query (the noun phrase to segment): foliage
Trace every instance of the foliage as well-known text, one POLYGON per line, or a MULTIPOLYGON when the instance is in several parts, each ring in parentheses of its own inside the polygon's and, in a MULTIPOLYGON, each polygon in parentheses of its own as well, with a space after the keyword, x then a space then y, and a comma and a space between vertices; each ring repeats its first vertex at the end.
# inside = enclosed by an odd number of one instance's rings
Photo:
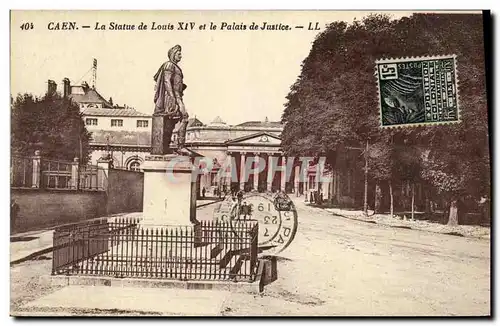
POLYGON ((42 155, 46 158, 67 160, 71 161, 76 157, 80 157, 80 147, 82 163, 87 163, 90 157, 89 142, 91 135, 86 129, 80 113, 78 105, 67 98, 63 98, 57 94, 48 94, 41 98, 37 98, 30 94, 18 94, 11 106, 11 151, 24 155, 33 155, 36 150, 41 150, 42 155))
POLYGON ((369 142, 369 172, 372 179, 400 182, 406 180, 414 182, 422 179, 435 188, 447 198, 470 196, 477 198, 490 193, 490 177, 488 131, 488 119, 486 97, 482 16, 470 14, 416 14, 393 21, 389 16, 377 14, 349 24, 335 21, 316 37, 309 54, 302 64, 301 73, 289 92, 282 117, 285 126, 282 136, 282 147, 289 155, 325 155, 329 164, 334 165, 332 159, 342 146, 349 146, 361 149, 369 142), (455 54, 457 59, 459 86, 459 97, 461 122, 457 124, 390 129, 381 129, 377 85, 375 74, 375 61, 379 59, 416 56, 442 55, 455 54))

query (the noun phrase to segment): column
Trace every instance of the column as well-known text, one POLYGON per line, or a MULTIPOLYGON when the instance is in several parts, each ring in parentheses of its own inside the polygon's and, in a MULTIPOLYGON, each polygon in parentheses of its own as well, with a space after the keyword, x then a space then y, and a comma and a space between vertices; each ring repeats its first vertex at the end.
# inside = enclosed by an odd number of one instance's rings
POLYGON ((280 190, 286 192, 286 157, 284 156, 282 156, 282 160, 281 175, 281 181, 280 190))
POLYGON ((299 196, 299 191, 300 173, 300 166, 298 165, 295 166, 294 179, 294 190, 297 197, 299 196))
POLYGON ((35 152, 35 156, 33 158, 33 164, 32 183, 32 188, 40 188, 41 184, 41 155, 40 150, 36 150, 35 152))
POLYGON ((79 158, 77 157, 75 157, 73 163, 72 162, 71 177, 71 188, 74 189, 78 189, 79 187, 78 181, 79 177, 79 158))
POLYGON ((224 175, 226 179, 227 190, 230 191, 231 189, 232 177, 233 173, 232 160, 231 152, 228 152, 227 155, 226 159, 230 160, 224 165, 226 166, 228 170, 224 171, 225 172, 224 175), (229 171, 229 175, 228 173, 229 171))
MULTIPOLYGON (((109 175, 109 171, 112 167, 113 159, 111 158, 101 158, 97 160, 97 165, 99 168, 97 172, 97 184, 98 188, 107 189, 107 180, 109 175)), ((82 185, 80 185, 81 189, 82 185)))
POLYGON ((254 190, 258 191, 259 179, 259 164, 260 162, 259 157, 260 153, 255 153, 254 156, 254 167, 253 186, 254 190))
POLYGON ((322 176, 323 170, 320 168, 322 168, 319 163, 318 163, 316 167, 315 185, 315 190, 319 192, 320 188, 319 189, 320 180, 322 176))
POLYGON ((246 170, 245 166, 246 158, 246 154, 245 152, 241 152, 240 163, 240 189, 244 191, 245 181, 246 170))
POLYGON ((270 192, 271 192, 272 188, 273 174, 274 176, 272 165, 272 156, 269 152, 268 156, 267 173, 267 191, 270 192))

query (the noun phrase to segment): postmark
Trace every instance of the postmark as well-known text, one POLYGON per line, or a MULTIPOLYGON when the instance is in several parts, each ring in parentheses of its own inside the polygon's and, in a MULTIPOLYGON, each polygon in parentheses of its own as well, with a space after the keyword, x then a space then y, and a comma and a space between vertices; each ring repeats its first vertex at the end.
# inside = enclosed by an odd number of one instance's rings
POLYGON ((379 90, 379 100, 381 127, 400 127, 430 125, 452 123, 460 123, 460 117, 456 55, 445 55, 441 56, 386 59, 376 60, 376 73, 379 90))
POLYGON ((298 214, 291 200, 285 202, 281 199, 262 193, 249 193, 243 197, 240 204, 229 198, 216 207, 214 211, 214 220, 217 220, 236 224, 241 221, 255 221, 259 223, 258 244, 261 251, 268 255, 274 255, 284 251, 290 245, 294 238, 297 231, 298 221, 298 214))

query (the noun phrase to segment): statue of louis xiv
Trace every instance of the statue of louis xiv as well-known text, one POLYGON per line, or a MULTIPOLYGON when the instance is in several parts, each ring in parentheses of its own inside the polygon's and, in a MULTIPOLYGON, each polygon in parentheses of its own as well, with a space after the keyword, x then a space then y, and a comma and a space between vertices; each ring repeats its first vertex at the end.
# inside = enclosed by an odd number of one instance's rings
POLYGON ((185 108, 183 101, 183 93, 187 86, 183 82, 183 74, 181 69, 178 64, 182 57, 180 45, 176 45, 168 51, 168 61, 162 64, 154 76, 155 86, 155 93, 154 98, 155 108, 153 116, 152 137, 152 150, 151 154, 158 155, 169 154, 173 152, 170 148, 170 142, 175 125, 179 122, 177 152, 181 153, 185 146, 186 130, 189 116, 185 108))

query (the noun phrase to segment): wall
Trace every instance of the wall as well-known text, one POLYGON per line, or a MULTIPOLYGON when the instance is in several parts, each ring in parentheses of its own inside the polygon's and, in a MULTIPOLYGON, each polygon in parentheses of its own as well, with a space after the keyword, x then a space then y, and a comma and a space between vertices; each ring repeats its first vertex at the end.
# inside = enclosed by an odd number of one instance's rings
POLYGON ((14 200, 19 207, 18 215, 14 222, 14 229, 16 232, 68 223, 81 221, 106 215, 106 206, 107 196, 105 191, 85 191, 65 190, 51 190, 20 188, 11 188, 11 200, 14 200))
POLYGON ((107 205, 107 215, 127 212, 141 212, 143 207, 144 176, 143 172, 115 169, 109 169, 108 174, 108 185, 107 196, 108 200, 107 205))
POLYGON ((134 117, 112 116, 98 116, 87 115, 83 116, 84 123, 87 118, 93 118, 98 120, 97 125, 86 125, 86 127, 89 131, 98 130, 126 131, 147 131, 151 132, 152 118, 148 117, 134 117), (119 119, 123 120, 123 127, 111 126, 111 119, 119 119), (137 120, 148 120, 148 127, 137 127, 137 120))
MULTIPOLYGON (((131 161, 132 160, 136 159, 142 163, 147 155, 150 153, 145 152, 141 152, 133 150, 128 150, 126 147, 123 152, 118 150, 113 150, 113 159, 115 168, 119 168, 128 169, 131 161)), ((90 164, 96 165, 99 159, 108 154, 108 149, 102 150, 92 150, 91 155, 91 159, 90 164)))

